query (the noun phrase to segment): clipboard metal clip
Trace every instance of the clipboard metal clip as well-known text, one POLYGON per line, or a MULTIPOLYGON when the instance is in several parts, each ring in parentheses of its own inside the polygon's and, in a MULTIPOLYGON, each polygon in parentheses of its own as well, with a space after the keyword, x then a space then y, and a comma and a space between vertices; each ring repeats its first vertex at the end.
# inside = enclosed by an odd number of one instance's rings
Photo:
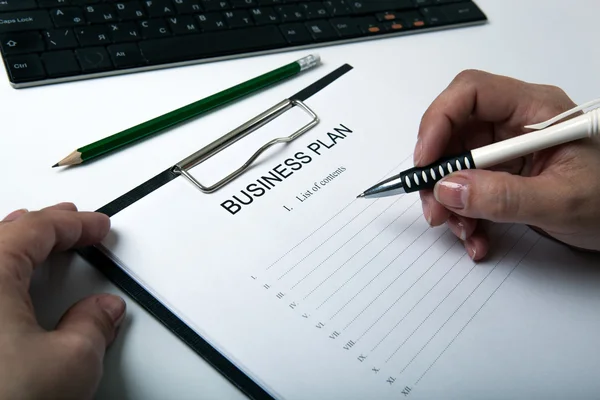
POLYGON ((203 192, 207 193, 211 193, 219 189, 239 176, 249 168, 252 164, 262 153, 275 144, 291 142, 312 128, 319 123, 319 117, 307 106, 302 101, 295 99, 286 99, 246 122, 240 126, 179 162, 173 168, 173 172, 181 175, 186 178, 203 192), (308 114, 312 118, 310 122, 292 134, 286 137, 279 137, 271 140, 258 149, 242 166, 221 180, 211 186, 206 186, 201 183, 189 173, 190 169, 198 165, 239 140, 273 120, 294 107, 298 106, 308 114))

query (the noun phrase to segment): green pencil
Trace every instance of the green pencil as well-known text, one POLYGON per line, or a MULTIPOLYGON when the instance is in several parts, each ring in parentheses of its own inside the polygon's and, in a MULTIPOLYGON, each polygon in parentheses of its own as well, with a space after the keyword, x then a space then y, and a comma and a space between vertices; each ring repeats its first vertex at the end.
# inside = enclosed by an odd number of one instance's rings
POLYGON ((319 55, 310 55, 301 59, 278 68, 230 88, 140 124, 95 142, 79 148, 52 167, 66 166, 79 164, 110 152, 141 139, 154 134, 223 105, 261 89, 298 74, 319 64, 320 60, 319 55))

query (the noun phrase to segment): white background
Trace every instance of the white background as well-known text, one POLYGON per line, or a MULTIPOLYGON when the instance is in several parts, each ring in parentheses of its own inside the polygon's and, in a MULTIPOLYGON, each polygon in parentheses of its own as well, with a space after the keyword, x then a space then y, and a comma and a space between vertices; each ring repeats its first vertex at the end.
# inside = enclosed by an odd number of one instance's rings
MULTIPOLYGON (((78 169, 56 170, 49 167, 78 147, 201 98, 307 54, 311 51, 281 54, 22 90, 11 89, 6 77, 0 87, 0 116, 1 182, 0 215, 22 207, 35 209, 63 201, 73 201, 83 210, 95 210, 203 145, 202 133, 191 126, 154 137, 125 151, 78 169)), ((561 86, 578 104, 600 96, 600 53, 597 48, 599 3, 593 0, 477 0, 491 22, 484 26, 408 36, 318 49, 327 71, 343 63, 371 63, 374 75, 380 66, 394 64, 396 73, 390 75, 387 91, 379 87, 373 101, 391 102, 410 99, 413 109, 401 111, 420 115, 440 91, 463 69, 477 68, 530 81, 561 86)), ((243 399, 242 394, 135 303, 128 299, 128 314, 117 340, 108 353, 98 398, 164 399, 176 392, 197 399, 243 399)), ((38 272, 32 291, 41 322, 49 328, 73 302, 91 293, 110 292, 123 295, 82 259, 72 254, 63 254, 55 257, 38 272)), ((325 73, 324 69, 302 78, 308 84, 325 73)), ((415 136, 417 132, 397 132, 415 136)), ((256 111, 262 111, 263 105, 259 103, 256 111)))

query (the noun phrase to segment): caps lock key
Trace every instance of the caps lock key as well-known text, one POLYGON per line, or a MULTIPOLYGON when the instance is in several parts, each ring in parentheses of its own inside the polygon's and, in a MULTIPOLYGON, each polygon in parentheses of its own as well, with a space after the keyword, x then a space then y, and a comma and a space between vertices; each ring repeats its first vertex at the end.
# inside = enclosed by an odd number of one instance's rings
POLYGON ((37 30, 52 28, 53 26, 52 22, 48 13, 46 10, 33 10, 27 11, 0 13, 0 34, 22 31, 37 30))

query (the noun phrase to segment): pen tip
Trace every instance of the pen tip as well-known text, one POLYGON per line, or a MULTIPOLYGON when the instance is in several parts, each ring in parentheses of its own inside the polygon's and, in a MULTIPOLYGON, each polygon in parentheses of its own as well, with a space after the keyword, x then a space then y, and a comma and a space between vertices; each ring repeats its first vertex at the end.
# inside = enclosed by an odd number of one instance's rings
POLYGON ((55 168, 59 166, 59 163, 57 163, 53 165, 52 168, 55 168))
POLYGON ((362 198, 366 195, 363 193, 362 193, 358 195, 357 198, 362 198))

